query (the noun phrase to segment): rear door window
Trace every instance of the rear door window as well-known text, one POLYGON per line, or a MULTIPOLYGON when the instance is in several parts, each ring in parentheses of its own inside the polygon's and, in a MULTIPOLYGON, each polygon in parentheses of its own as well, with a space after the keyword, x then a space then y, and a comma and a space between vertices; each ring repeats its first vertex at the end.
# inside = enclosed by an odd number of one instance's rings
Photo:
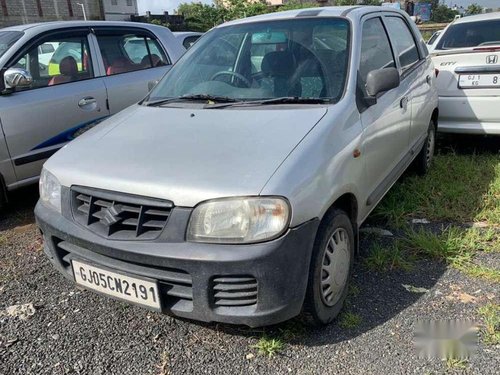
POLYGON ((163 66, 170 63, 166 54, 158 41, 150 36, 139 33, 132 33, 129 31, 97 31, 97 38, 106 71, 106 76, 163 66))
POLYGON ((500 20, 489 20, 474 22, 468 22, 451 25, 444 33, 437 45, 435 49, 444 50, 449 49, 475 47, 493 45, 500 45, 500 20))

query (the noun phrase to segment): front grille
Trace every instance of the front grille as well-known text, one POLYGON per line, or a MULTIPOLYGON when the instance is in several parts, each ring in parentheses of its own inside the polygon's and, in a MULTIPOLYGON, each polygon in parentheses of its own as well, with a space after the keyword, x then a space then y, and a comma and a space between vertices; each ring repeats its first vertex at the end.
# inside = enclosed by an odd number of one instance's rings
POLYGON ((80 187, 72 187, 72 210, 74 218, 79 224, 87 227, 92 231, 106 238, 126 240, 134 239, 147 240, 156 239, 165 226, 173 207, 173 202, 119 193, 80 187))
POLYGON ((223 276, 219 277, 215 277, 212 281, 213 301, 215 306, 246 306, 255 305, 257 302, 257 280, 250 276, 223 276))

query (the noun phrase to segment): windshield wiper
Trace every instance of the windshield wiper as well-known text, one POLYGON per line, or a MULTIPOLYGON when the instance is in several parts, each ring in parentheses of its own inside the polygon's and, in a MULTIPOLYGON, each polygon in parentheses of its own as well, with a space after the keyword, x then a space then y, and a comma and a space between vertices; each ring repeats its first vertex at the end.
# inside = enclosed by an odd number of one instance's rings
POLYGON ((165 98, 152 101, 144 102, 144 106, 160 106, 171 102, 190 101, 211 101, 215 103, 233 103, 239 101, 230 97, 204 94, 194 94, 192 95, 184 95, 179 97, 165 98))
POLYGON ((205 108, 213 108, 213 109, 230 107, 237 106, 251 106, 262 105, 285 104, 323 104, 331 102, 332 98, 317 98, 295 97, 280 97, 276 98, 257 100, 249 100, 245 101, 243 100, 233 102, 223 103, 219 105, 216 104, 212 106, 205 108))
POLYGON ((221 103, 229 103, 236 102, 239 100, 225 96, 212 95, 208 94, 194 94, 192 95, 184 95, 178 98, 181 100, 204 100, 216 102, 221 103))
MULTIPOLYGON (((329 103, 332 98, 318 98, 296 97, 279 97, 277 98, 267 99, 259 101, 254 101, 253 103, 265 105, 270 104, 314 104, 329 103)), ((251 103, 253 102, 249 102, 247 103, 251 103)))

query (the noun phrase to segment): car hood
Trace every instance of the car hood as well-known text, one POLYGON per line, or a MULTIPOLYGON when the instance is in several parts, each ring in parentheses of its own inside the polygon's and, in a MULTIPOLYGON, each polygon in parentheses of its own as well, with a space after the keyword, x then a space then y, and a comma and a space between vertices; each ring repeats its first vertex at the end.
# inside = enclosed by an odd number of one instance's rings
POLYGON ((201 201, 218 197, 252 195, 258 195, 271 176, 295 147, 328 111, 325 106, 282 106, 229 109, 159 108, 136 105, 107 120, 63 148, 45 163, 45 167, 57 177, 63 186, 79 185, 171 200, 178 206, 192 207, 201 201))

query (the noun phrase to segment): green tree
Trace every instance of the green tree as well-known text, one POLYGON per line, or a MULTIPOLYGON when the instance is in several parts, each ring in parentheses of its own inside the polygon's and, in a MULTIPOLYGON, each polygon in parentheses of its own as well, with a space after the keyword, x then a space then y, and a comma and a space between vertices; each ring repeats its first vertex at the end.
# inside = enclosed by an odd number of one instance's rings
POLYGON ((448 6, 440 4, 432 12, 431 16, 431 20, 438 23, 444 23, 452 21, 457 14, 458 16, 458 12, 451 9, 448 6))
POLYGON ((467 14, 471 15, 478 14, 482 13, 482 7, 476 3, 475 3, 468 5, 467 11, 466 9, 467 14))
POLYGON ((319 3, 312 0, 305 2, 306 1, 302 2, 295 0, 293 0, 288 2, 277 8, 276 7, 276 11, 282 11, 298 9, 309 8, 318 7, 319 3))
POLYGON ((177 13, 184 16, 186 24, 188 30, 204 32, 221 23, 224 22, 224 16, 220 8, 213 5, 209 5, 200 3, 181 3, 177 9, 177 13))

